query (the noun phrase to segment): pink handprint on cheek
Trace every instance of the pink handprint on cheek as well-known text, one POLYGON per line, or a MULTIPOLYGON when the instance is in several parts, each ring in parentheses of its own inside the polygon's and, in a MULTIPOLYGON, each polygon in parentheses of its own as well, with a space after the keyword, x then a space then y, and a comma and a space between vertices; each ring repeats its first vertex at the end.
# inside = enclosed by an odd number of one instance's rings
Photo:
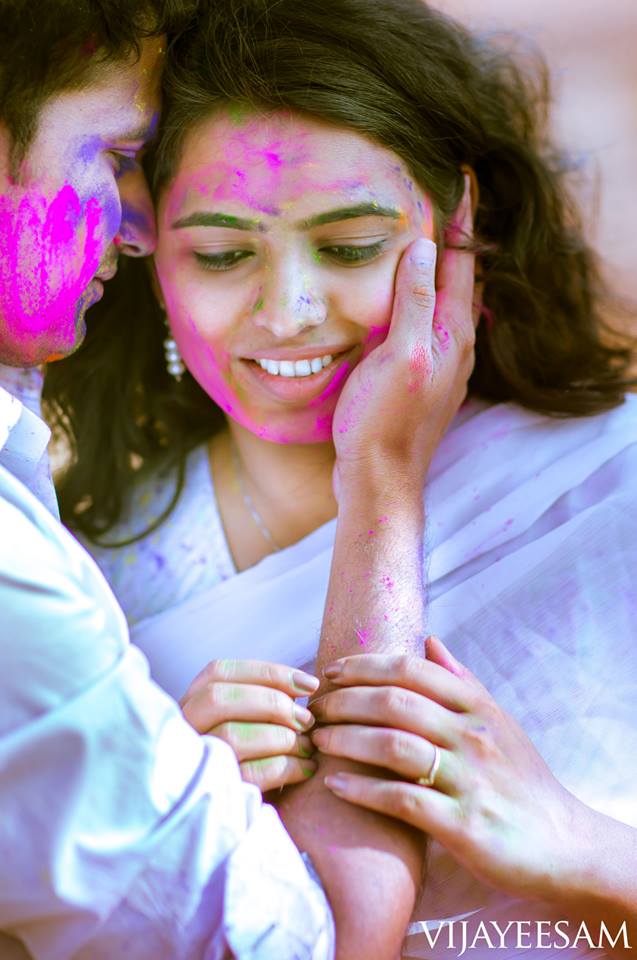
POLYGON ((10 196, 0 197, 0 312, 12 337, 21 342, 35 341, 46 332, 55 331, 55 340, 62 348, 72 349, 76 335, 76 323, 87 288, 98 269, 104 246, 103 211, 100 203, 94 195, 83 203, 71 185, 65 184, 52 201, 41 194, 31 191, 23 196, 17 206, 10 196))

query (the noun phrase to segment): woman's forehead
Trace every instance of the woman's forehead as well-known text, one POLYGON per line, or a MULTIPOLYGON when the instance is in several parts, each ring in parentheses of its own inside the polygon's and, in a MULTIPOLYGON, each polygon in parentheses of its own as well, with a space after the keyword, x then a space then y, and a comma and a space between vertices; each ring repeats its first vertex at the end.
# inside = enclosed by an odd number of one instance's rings
POLYGON ((185 140, 178 169, 170 189, 172 214, 182 216, 188 205, 202 201, 234 203, 258 213, 275 215, 294 210, 295 216, 317 193, 333 203, 362 202, 405 205, 419 191, 403 161, 390 150, 370 140, 356 131, 291 112, 257 113, 237 112, 231 108, 225 108, 200 124, 185 140))

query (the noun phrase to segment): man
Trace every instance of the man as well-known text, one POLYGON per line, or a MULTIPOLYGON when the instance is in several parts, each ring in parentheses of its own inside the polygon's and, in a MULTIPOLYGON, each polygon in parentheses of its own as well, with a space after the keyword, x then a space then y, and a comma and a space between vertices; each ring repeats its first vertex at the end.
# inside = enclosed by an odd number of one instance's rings
MULTIPOLYGON (((123 617, 93 564, 58 524, 45 451, 49 433, 39 417, 40 365, 71 353, 83 339, 85 313, 116 269, 118 254, 145 255, 154 247, 152 208, 135 157, 154 127, 165 32, 177 29, 173 1, 123 0, 39 3, 37 30, 32 7, 24 0, 0 1, 0 29, 11 41, 0 68, 0 447, 0 605, 2 613, 0 740, 3 816, 0 822, 0 926, 22 941, 34 957, 98 958, 251 956, 255 958, 324 957, 331 952, 331 916, 321 892, 271 807, 262 806, 257 790, 241 783, 235 758, 222 742, 193 734, 174 703, 149 682, 145 661, 128 643, 123 617)), ((384 347, 370 357, 383 388, 355 429, 338 432, 339 528, 320 654, 324 663, 336 636, 349 631, 340 652, 357 650, 351 627, 365 615, 382 624, 385 599, 372 589, 375 575, 390 564, 400 587, 392 601, 394 616, 369 642, 368 650, 421 651, 423 623, 421 555, 423 452, 441 434, 462 397, 470 367, 471 338, 431 362, 435 264, 433 244, 422 240, 401 263, 392 329, 384 347), (387 443, 379 424, 391 431, 409 413, 418 422, 387 443), (366 531, 390 506, 393 521, 370 542, 366 531), (417 416, 416 392, 425 394, 433 417, 417 416)), ((300 848, 311 854, 334 908, 341 958, 381 958, 396 956, 413 905, 422 863, 422 844, 394 821, 339 803, 317 777, 282 799, 281 815, 300 848)), ((344 402, 355 402, 365 384, 359 372, 348 380, 344 402)), ((322 775, 348 766, 344 762, 323 758, 322 775)), ((469 296, 464 326, 472 331, 469 296)))
POLYGON ((1 957, 114 958, 213 958, 225 956, 327 958, 332 954, 330 912, 319 884, 313 880, 272 808, 262 806, 257 790, 242 783, 232 751, 215 738, 200 738, 184 721, 176 705, 148 680, 144 660, 129 646, 122 616, 93 564, 58 523, 45 450, 50 433, 39 418, 39 365, 72 352, 83 339, 85 313, 116 269, 118 254, 147 255, 154 244, 152 208, 136 158, 156 123, 165 34, 176 30, 189 11, 187 2, 131 0, 78 3, 74 0, 0 0, 3 53, 0 69, 0 607, 1 614, 0 755, 2 793, 0 827, 0 943, 1 957))

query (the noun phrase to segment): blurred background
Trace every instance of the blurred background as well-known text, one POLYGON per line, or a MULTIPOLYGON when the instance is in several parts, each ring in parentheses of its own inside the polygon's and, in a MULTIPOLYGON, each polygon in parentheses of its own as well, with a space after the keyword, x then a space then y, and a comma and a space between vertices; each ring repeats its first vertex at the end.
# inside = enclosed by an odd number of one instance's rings
POLYGON ((637 302, 637 0, 429 0, 433 5, 477 30, 516 32, 530 40, 540 48, 548 62, 551 73, 554 99, 552 125, 556 141, 577 159, 579 166, 576 188, 591 241, 603 258, 607 274, 616 292, 637 302))

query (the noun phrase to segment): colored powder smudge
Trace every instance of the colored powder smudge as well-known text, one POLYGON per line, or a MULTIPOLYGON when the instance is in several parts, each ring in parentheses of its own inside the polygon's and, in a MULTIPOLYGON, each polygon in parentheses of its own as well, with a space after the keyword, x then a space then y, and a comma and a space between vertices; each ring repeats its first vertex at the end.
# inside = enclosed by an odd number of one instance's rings
POLYGON ((439 321, 434 321, 433 328, 438 340, 438 344, 442 352, 446 352, 449 348, 450 333, 439 321))
POLYGON ((356 628, 355 633, 360 645, 364 647, 370 638, 370 631, 365 628, 356 628))
POLYGON ((349 360, 341 365, 324 391, 316 398, 310 402, 309 407, 316 407, 321 405, 341 388, 350 370, 350 363, 349 360))
POLYGON ((18 340, 36 337, 52 327, 59 327, 57 332, 71 348, 76 336, 76 324, 82 298, 99 267, 102 243, 99 235, 103 217, 102 207, 94 196, 84 206, 73 188, 67 183, 49 205, 46 197, 29 195, 22 198, 17 210, 7 197, 0 197, 0 288, 2 292, 1 312, 7 319, 9 330, 18 340), (83 251, 78 251, 78 234, 83 227, 85 233, 83 251), (78 271, 78 255, 83 261, 78 271))
POLYGON ((409 360, 409 368, 410 376, 408 384, 408 388, 409 392, 414 392, 420 389, 428 378, 431 368, 428 351, 422 343, 416 344, 411 352, 409 360))
POLYGON ((278 169, 282 164, 282 160, 279 154, 273 151, 268 151, 264 151, 264 155, 267 165, 272 169, 278 169))
POLYGON ((317 417, 315 423, 315 435, 323 437, 327 435, 331 436, 332 432, 333 418, 333 414, 326 415, 317 417))

